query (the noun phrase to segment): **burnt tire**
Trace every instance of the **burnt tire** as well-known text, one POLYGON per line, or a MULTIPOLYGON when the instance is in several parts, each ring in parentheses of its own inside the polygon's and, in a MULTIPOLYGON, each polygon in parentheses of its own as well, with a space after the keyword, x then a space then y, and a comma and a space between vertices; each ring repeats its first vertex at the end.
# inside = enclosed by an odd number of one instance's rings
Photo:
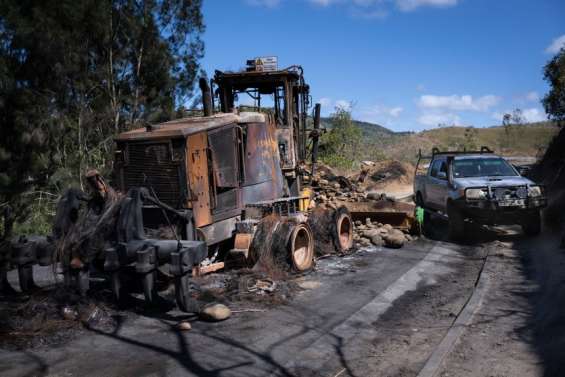
POLYGON ((310 270, 313 266, 314 262, 314 239, 313 234, 307 223, 299 223, 292 230, 289 238, 288 247, 289 255, 292 268, 298 272, 302 272, 310 270))
POLYGON ((331 234, 335 248, 338 253, 344 253, 351 249, 353 245, 353 222, 350 213, 346 207, 342 206, 337 209, 334 213, 333 218, 333 226, 331 230, 331 234))
POLYGON ((459 240, 463 237, 465 230, 465 220, 463 215, 460 210, 456 208, 453 204, 448 204, 447 208, 448 222, 448 235, 449 239, 455 241, 459 240))
POLYGON ((541 234, 541 218, 540 211, 535 211, 524 216, 522 223, 522 228, 524 233, 528 236, 535 236, 541 234))

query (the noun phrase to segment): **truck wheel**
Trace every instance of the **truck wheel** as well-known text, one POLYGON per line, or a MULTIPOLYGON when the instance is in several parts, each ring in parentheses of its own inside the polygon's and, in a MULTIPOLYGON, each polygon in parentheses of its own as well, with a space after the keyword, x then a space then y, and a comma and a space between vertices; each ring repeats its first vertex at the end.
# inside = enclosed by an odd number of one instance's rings
POLYGON ((541 220, 540 211, 535 211, 524 216, 522 224, 522 228, 525 234, 529 236, 534 236, 538 235, 541 231, 541 220))
POLYGON ((336 228, 334 234, 332 234, 334 240, 334 244, 336 249, 338 253, 344 253, 351 249, 353 245, 353 223, 349 212, 346 207, 342 206, 337 209, 334 214, 333 220, 336 228))
POLYGON ((464 233, 465 224, 463 215, 461 213, 454 205, 448 204, 447 210, 448 220, 448 233, 449 239, 453 240, 457 240, 461 239, 464 233))
POLYGON ((297 225, 292 231, 289 242, 289 248, 292 265, 295 270, 299 272, 307 271, 313 267, 314 249, 314 242, 312 232, 307 224, 303 223, 297 225))

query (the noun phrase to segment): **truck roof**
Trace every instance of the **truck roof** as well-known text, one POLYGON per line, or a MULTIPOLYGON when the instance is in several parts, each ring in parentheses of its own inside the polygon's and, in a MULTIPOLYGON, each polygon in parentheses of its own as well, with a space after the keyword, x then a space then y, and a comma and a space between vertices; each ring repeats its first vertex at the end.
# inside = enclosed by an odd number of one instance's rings
POLYGON ((243 112, 238 114, 234 113, 221 113, 208 116, 182 118, 149 126, 135 129, 120 134, 114 139, 117 141, 140 140, 145 140, 163 138, 185 137, 189 135, 218 128, 229 124, 238 123, 264 123, 266 120, 266 115, 258 112, 243 112))
POLYGON ((457 160, 472 159, 481 159, 496 158, 500 158, 502 157, 497 155, 490 153, 492 154, 470 154, 456 155, 453 157, 457 160))

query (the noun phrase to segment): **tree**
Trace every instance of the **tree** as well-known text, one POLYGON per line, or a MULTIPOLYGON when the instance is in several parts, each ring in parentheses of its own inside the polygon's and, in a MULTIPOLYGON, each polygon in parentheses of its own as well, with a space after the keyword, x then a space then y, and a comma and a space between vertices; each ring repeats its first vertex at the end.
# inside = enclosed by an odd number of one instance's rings
POLYGON ((0 123, 3 131, 0 140, 0 205, 10 202, 18 218, 24 217, 29 200, 23 200, 21 194, 30 190, 47 187, 51 190, 65 189, 72 181, 80 184, 81 175, 88 166, 103 169, 110 166, 113 137, 116 133, 146 122, 165 120, 175 116, 175 110, 193 95, 194 84, 201 71, 199 62, 203 55, 203 43, 200 37, 204 29, 200 0, 0 0, 0 123))
POLYGON ((322 138, 320 158, 327 163, 334 166, 342 168, 351 168, 354 163, 359 157, 361 152, 359 148, 362 140, 362 134, 361 130, 352 120, 350 111, 342 107, 336 107, 335 111, 331 116, 331 130, 326 134, 322 138))
POLYGON ((541 101, 547 113, 551 119, 559 121, 565 120, 565 48, 562 48, 546 65, 544 68, 544 80, 547 81, 550 86, 550 90, 541 101))

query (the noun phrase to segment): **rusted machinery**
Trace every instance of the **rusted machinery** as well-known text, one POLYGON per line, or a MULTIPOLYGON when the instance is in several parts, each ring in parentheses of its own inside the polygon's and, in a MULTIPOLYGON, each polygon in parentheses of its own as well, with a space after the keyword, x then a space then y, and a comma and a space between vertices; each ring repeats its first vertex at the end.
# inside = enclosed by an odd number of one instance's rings
MULTIPOLYGON (((223 268, 226 262, 236 260, 251 265, 267 256, 285 262, 289 270, 304 271, 313 267, 315 236, 307 222, 312 205, 310 192, 303 182, 312 172, 305 168, 308 157, 315 163, 319 129, 319 104, 311 127, 307 126, 310 106, 309 87, 305 84, 301 67, 295 66, 282 70, 260 71, 256 61, 252 61, 247 72, 227 73, 217 71, 211 83, 200 80, 205 116, 184 118, 133 130, 117 135, 112 185, 118 192, 115 200, 101 177, 94 175, 93 188, 103 203, 93 207, 89 198, 86 213, 93 215, 93 238, 102 233, 105 238, 97 242, 79 237, 74 243, 80 249, 89 251, 70 256, 63 246, 81 220, 77 220, 85 199, 79 194, 67 193, 59 207, 58 220, 63 223, 50 239, 19 240, 12 249, 12 259, 20 269, 20 285, 23 290, 33 287, 32 266, 36 263, 44 264, 57 260, 63 263, 67 284, 76 284, 84 294, 88 289, 89 273, 97 267, 109 275, 116 298, 120 299, 124 293, 123 277, 134 272, 142 281, 146 301, 153 301, 157 295, 155 282, 159 270, 165 269, 174 278, 177 302, 181 310, 192 311, 189 280, 192 275, 223 268), (169 230, 169 239, 160 238, 159 230, 169 230), (314 147, 306 148, 310 139, 314 147)), ((323 237, 330 239, 337 250, 344 251, 352 246, 353 222, 344 209, 328 216, 333 222, 323 237)))

